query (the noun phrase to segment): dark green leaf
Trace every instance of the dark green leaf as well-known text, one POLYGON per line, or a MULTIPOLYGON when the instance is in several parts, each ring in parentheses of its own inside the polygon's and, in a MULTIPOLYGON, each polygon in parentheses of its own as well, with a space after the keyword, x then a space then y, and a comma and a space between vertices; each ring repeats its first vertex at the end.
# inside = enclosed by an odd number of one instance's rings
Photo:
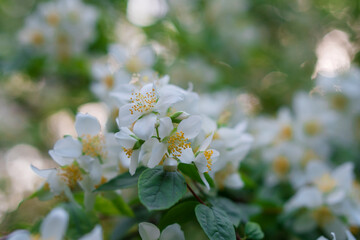
POLYGON ((214 198, 210 199, 210 203, 214 206, 221 209, 226 213, 233 224, 233 225, 237 227, 242 219, 243 218, 242 213, 240 207, 236 204, 230 200, 225 198, 219 197, 218 198, 214 198))
POLYGON ((264 233, 263 233, 259 224, 252 222, 247 222, 245 226, 245 234, 247 239, 254 240, 259 240, 264 238, 264 233))
POLYGON ((195 219, 194 209, 198 203, 197 201, 187 201, 180 203, 172 208, 167 212, 164 214, 159 223, 158 226, 162 231, 165 227, 174 223, 182 224, 187 222, 191 220, 191 219, 195 219))
POLYGON ((168 172, 163 170, 161 166, 160 167, 145 170, 139 178, 138 187, 139 198, 142 203, 146 206, 148 210, 161 210, 169 208, 179 201, 186 192, 186 183, 184 177, 178 172, 168 172))
MULTIPOLYGON (((198 172, 195 165, 191 164, 180 163, 178 166, 178 168, 181 172, 189 177, 194 180, 204 185, 203 181, 202 181, 198 172)), ((208 182, 211 187, 214 187, 214 182, 207 172, 204 175, 208 182)))
POLYGON ((234 228, 232 223, 225 212, 215 207, 211 208, 201 204, 196 206, 195 211, 196 217, 202 228, 210 240, 231 240, 236 239, 235 232, 234 228))
POLYGON ((95 191, 109 191, 121 189, 129 188, 133 187, 137 185, 138 179, 141 174, 146 168, 145 167, 141 167, 136 170, 136 172, 133 176, 128 172, 122 174, 99 186, 95 191))

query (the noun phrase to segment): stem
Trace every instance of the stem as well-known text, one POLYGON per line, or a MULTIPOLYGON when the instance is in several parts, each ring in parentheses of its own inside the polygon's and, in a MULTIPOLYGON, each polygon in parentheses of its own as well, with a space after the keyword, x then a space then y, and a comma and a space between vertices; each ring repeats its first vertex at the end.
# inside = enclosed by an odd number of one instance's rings
POLYGON ((238 232, 236 232, 236 240, 241 240, 241 238, 238 232))
POLYGON ((201 204, 206 205, 200 198, 198 195, 197 197, 197 195, 189 185, 190 184, 186 183, 187 187, 192 194, 201 204))

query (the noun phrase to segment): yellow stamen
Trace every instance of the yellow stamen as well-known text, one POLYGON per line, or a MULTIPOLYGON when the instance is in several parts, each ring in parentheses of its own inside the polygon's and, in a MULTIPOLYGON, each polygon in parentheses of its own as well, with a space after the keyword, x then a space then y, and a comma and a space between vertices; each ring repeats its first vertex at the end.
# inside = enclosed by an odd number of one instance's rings
POLYGON ((332 96, 331 100, 331 104, 332 108, 333 108, 338 111, 342 111, 345 110, 348 104, 348 99, 342 94, 339 93, 332 96))
POLYGON ((291 139, 293 135, 293 131, 291 125, 285 125, 283 126, 282 126, 279 136, 281 140, 289 140, 291 139))
POLYGON ((206 150, 204 153, 205 157, 207 161, 207 167, 209 171, 211 171, 212 161, 211 157, 213 154, 214 153, 213 150, 206 150))
POLYGON ((44 35, 39 31, 34 31, 32 35, 31 36, 31 40, 32 44, 36 45, 37 46, 43 45, 43 44, 45 41, 44 35))
POLYGON ((333 220, 333 215, 331 211, 330 211, 328 207, 327 207, 324 206, 319 208, 315 210, 314 209, 313 216, 315 220, 320 226, 324 226, 327 223, 333 220))
POLYGON ((78 165, 74 163, 72 165, 66 166, 60 169, 58 173, 58 174, 70 188, 74 188, 76 186, 77 182, 77 181, 81 181, 83 178, 82 173, 78 165))
POLYGON ((132 148, 127 149, 123 147, 124 148, 122 148, 128 158, 130 158, 132 156, 133 150, 134 149, 130 149, 132 148))
POLYGON ((112 89, 114 85, 114 77, 110 75, 106 75, 108 76, 105 76, 102 80, 107 89, 112 89))
POLYGON ((289 172, 290 168, 290 163, 287 157, 281 155, 274 159, 274 161, 272 163, 272 168, 275 173, 280 176, 284 176, 285 175, 289 172))
POLYGON ((130 73, 139 73, 143 67, 143 65, 141 61, 138 57, 134 56, 132 57, 126 62, 125 67, 130 73))
POLYGON ((332 177, 329 173, 324 173, 320 178, 315 181, 315 185, 316 185, 318 189, 324 193, 326 193, 330 192, 336 187, 337 183, 337 181, 333 178, 332 177))
POLYGON ((95 157, 106 158, 107 154, 103 149, 104 144, 105 141, 102 135, 97 135, 93 136, 89 135, 85 135, 80 138, 82 138, 83 154, 88 156, 95 157))
POLYGON ((168 142, 169 144, 168 149, 170 153, 173 157, 180 157, 184 149, 192 147, 191 146, 191 145, 188 141, 188 139, 184 137, 184 133, 181 131, 179 132, 177 132, 169 138, 168 142))
POLYGON ((155 106, 157 99, 155 91, 155 89, 153 89, 149 92, 148 92, 145 94, 144 95, 139 92, 137 93, 132 93, 132 97, 130 99, 131 103, 135 103, 134 104, 130 110, 131 114, 134 114, 134 110, 136 112, 144 113, 150 110, 155 106))
POLYGON ((60 19, 58 14, 55 12, 53 12, 51 13, 46 16, 46 20, 49 25, 53 26, 57 26, 59 22, 60 19))
POLYGON ((107 182, 107 178, 103 176, 102 176, 100 181, 99 184, 95 185, 96 190, 100 185, 101 185, 107 182))
POLYGON ((314 136, 317 135, 323 131, 322 126, 318 121, 314 120, 313 120, 305 123, 304 128, 305 133, 310 136, 314 136))

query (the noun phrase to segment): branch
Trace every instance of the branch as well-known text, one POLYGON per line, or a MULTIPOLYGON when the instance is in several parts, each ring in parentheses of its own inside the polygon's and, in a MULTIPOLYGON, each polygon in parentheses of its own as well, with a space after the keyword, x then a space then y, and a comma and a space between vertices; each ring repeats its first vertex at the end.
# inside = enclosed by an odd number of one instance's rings
POLYGON ((206 205, 204 202, 204 201, 201 200, 199 196, 197 196, 197 195, 189 185, 190 184, 186 183, 187 187, 192 194, 201 204, 206 205))

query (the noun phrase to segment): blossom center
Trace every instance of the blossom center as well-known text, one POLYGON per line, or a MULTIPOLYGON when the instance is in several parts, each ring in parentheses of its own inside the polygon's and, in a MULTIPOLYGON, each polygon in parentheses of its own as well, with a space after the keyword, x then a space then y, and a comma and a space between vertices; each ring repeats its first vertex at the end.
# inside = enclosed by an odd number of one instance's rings
POLYGON ((348 99, 342 94, 337 94, 333 96, 331 100, 331 105, 334 109, 338 111, 342 111, 345 110, 348 104, 348 99))
POLYGON ((289 161, 287 157, 281 155, 275 158, 272 164, 272 168, 275 173, 280 176, 285 176, 283 175, 287 174, 290 169, 290 165, 289 161))
POLYGON ((109 75, 106 76, 102 79, 104 80, 102 80, 107 89, 112 89, 114 85, 114 80, 113 76, 109 75))
POLYGON ((82 146, 83 146, 82 150, 83 154, 89 156, 94 157, 105 158, 106 156, 106 152, 104 152, 103 148, 105 140, 104 140, 103 136, 99 135, 92 136, 88 134, 81 137, 82 139, 82 146))
POLYGON ((136 112, 145 113, 154 108, 157 100, 155 89, 153 89, 149 92, 146 92, 146 94, 143 94, 139 92, 137 93, 132 93, 132 97, 130 99, 131 103, 133 103, 133 104, 130 110, 131 114, 135 114, 133 113, 136 112))
POLYGON ((33 32, 33 33, 31 37, 31 42, 35 45, 39 46, 43 44, 45 40, 44 37, 44 36, 40 31, 37 31, 33 32))
POLYGON ((311 121, 306 122, 304 126, 304 130, 307 135, 312 136, 318 135, 318 134, 322 132, 322 126, 319 122, 315 120, 311 120, 311 121))
POLYGON ((81 171, 78 165, 74 163, 72 165, 66 166, 60 169, 60 171, 58 174, 70 188, 72 188, 76 186, 77 181, 81 181, 83 179, 81 171))
POLYGON ((57 26, 59 22, 60 18, 59 20, 59 15, 55 12, 53 12, 51 13, 46 16, 46 20, 49 25, 53 26, 57 26))
POLYGON ((138 57, 134 56, 131 56, 133 57, 129 57, 131 58, 126 62, 125 67, 129 72, 134 73, 139 73, 141 71, 142 67, 142 63, 138 57))
POLYGON ((134 149, 130 149, 132 148, 127 149, 123 147, 124 148, 122 148, 128 158, 130 158, 132 156, 133 150, 134 149))
POLYGON ((209 171, 211 171, 212 161, 211 156, 213 155, 214 151, 212 150, 206 150, 204 153, 205 157, 207 161, 207 167, 209 171))
POLYGON ((337 183, 337 181, 328 173, 324 173, 320 178, 315 181, 315 185, 316 185, 318 189, 324 193, 327 193, 331 191, 336 187, 337 183))
POLYGON ((182 151, 187 148, 190 148, 191 146, 192 145, 188 142, 188 138, 186 138, 185 139, 184 134, 181 130, 180 132, 177 132, 169 138, 168 142, 169 144, 168 149, 170 154, 174 157, 179 157, 182 155, 182 151))
POLYGON ((286 125, 282 126, 280 133, 280 138, 284 140, 290 140, 292 138, 293 134, 292 128, 291 125, 286 125))
POLYGON ((333 214, 331 212, 327 207, 324 206, 317 209, 313 212, 313 216, 316 222, 321 226, 325 225, 325 224, 333 219, 333 214))

